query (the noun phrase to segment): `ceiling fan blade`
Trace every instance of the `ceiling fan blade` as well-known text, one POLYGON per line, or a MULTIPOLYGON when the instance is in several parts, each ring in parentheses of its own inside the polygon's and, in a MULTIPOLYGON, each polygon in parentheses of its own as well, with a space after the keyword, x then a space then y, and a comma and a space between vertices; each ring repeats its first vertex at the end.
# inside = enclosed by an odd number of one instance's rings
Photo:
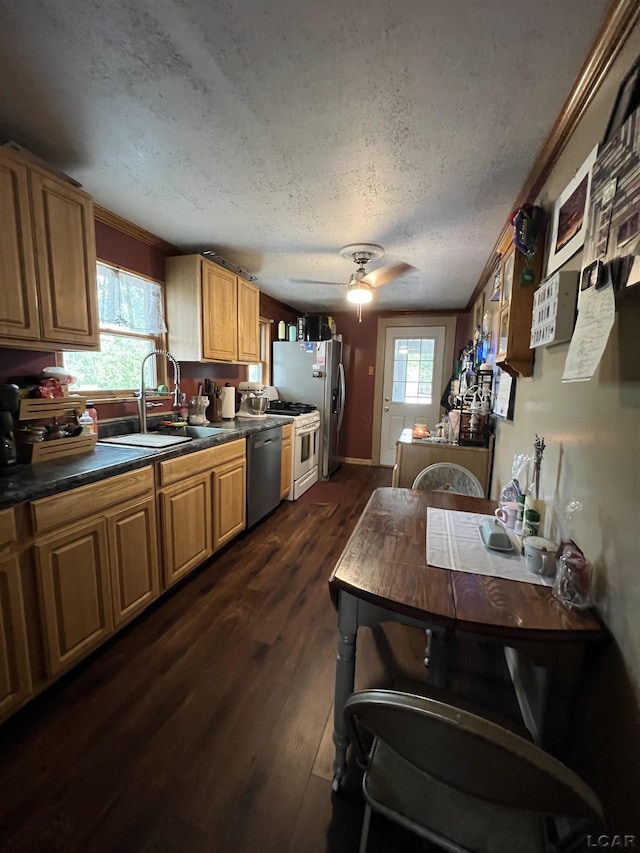
POLYGON ((363 280, 366 283, 375 288, 382 286, 396 278, 400 277, 409 271, 415 269, 412 265, 404 263, 400 263, 375 270, 368 273, 363 280))
POLYGON ((331 282, 315 280, 301 279, 292 279, 294 278, 288 280, 292 283, 322 285, 339 286, 343 287, 346 286, 346 282, 331 282))

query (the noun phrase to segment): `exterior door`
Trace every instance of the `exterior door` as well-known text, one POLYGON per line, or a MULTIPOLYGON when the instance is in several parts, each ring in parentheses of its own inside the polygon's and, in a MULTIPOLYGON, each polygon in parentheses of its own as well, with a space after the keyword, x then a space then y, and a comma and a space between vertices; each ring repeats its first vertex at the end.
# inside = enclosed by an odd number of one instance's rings
POLYGON ((383 390, 383 408, 381 426, 380 465, 394 466, 396 441, 404 429, 418 423, 425 423, 432 427, 440 420, 440 403, 443 380, 443 359, 445 339, 445 327, 388 327, 386 331, 383 390))

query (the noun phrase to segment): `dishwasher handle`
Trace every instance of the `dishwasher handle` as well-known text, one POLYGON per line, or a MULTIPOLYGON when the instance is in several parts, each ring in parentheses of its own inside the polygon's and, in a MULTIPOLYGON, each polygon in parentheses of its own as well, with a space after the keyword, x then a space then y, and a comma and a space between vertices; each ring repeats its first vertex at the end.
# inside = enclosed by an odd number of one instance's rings
POLYGON ((271 444, 275 444, 280 442, 280 436, 275 436, 264 438, 260 438, 259 436, 255 436, 252 440, 252 447, 257 449, 265 446, 271 444))

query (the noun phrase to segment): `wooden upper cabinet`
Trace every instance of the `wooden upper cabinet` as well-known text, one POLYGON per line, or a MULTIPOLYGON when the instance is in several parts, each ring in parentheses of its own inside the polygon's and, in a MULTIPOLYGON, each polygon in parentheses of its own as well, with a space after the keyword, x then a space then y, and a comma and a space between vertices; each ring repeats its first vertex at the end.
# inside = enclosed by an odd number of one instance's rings
POLYGON ((238 359, 238 299, 236 275, 210 262, 202 260, 202 295, 203 355, 204 359, 234 361, 238 359))
POLYGON ((166 258, 166 285, 167 323, 169 331, 169 349, 176 358, 191 361, 214 361, 254 363, 260 361, 259 334, 259 289, 226 269, 198 255, 166 258))
POLYGON ((61 180, 35 170, 31 177, 37 266, 43 337, 46 341, 84 346, 99 345, 99 330, 97 308, 96 264, 93 204, 89 196, 61 180))
POLYGON ((0 149, 0 283, 0 335, 30 341, 40 339, 40 326, 39 322, 29 194, 28 171, 26 166, 13 160, 0 149))
POLYGON ((523 284, 520 279, 526 267, 525 257, 515 249, 510 234, 502 247, 501 272, 501 286, 496 363, 513 377, 528 377, 533 376, 534 351, 529 348, 534 293, 540 283, 540 276, 544 247, 539 246, 531 262, 535 277, 534 282, 530 284, 523 284))
POLYGON ((238 360, 250 363, 256 363, 260 361, 259 307, 259 289, 253 284, 238 277, 238 360))
POLYGON ((90 196, 69 183, 34 166, 12 151, 0 148, 0 282, 0 340, 2 344, 35 349, 99 349, 99 332, 97 312, 96 259, 93 208, 90 196))

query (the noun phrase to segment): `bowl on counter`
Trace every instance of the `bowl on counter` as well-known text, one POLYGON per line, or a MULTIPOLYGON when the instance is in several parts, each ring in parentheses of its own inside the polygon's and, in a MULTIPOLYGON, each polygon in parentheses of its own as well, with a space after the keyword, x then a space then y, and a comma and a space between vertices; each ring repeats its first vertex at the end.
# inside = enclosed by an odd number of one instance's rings
POLYGON ((268 398, 265 396, 253 396, 247 398, 250 410, 255 414, 264 414, 268 405, 268 398))

